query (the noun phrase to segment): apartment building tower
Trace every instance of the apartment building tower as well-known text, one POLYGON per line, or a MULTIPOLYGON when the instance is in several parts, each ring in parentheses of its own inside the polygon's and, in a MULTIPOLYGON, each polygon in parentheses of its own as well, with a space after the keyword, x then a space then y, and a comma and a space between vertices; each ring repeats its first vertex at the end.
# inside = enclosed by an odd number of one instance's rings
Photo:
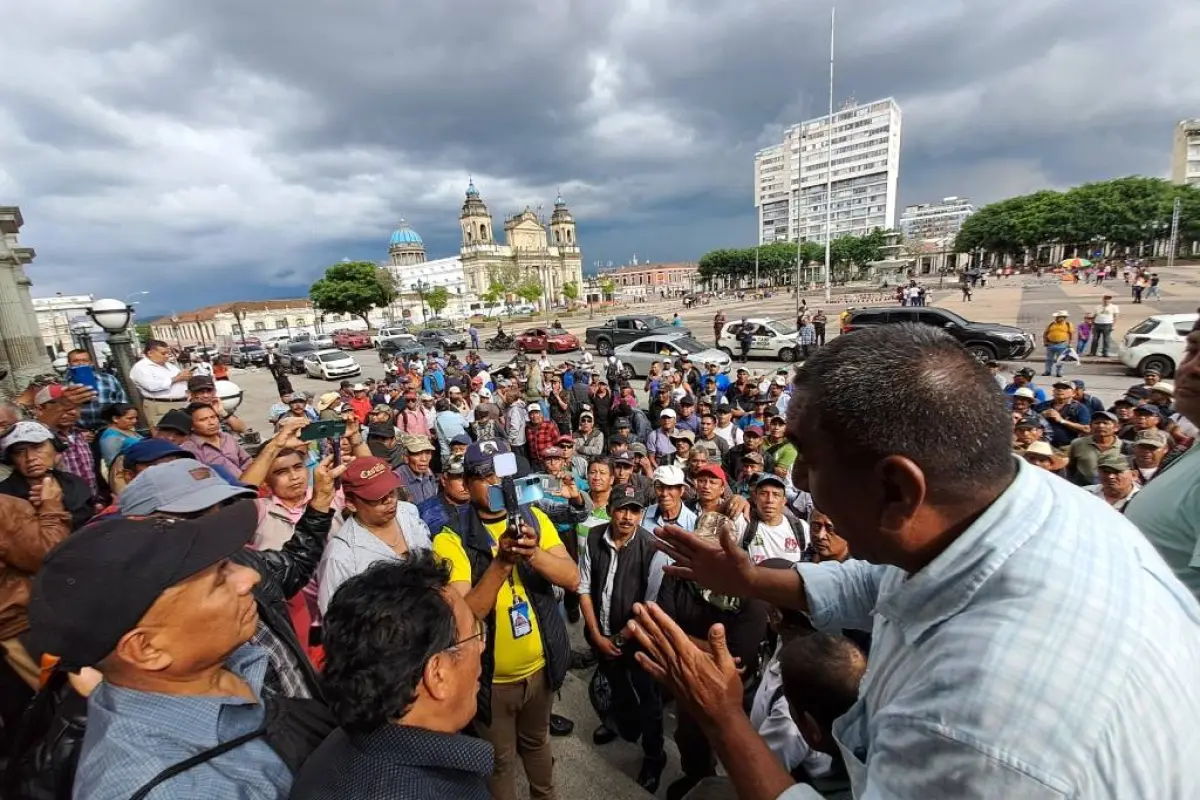
POLYGON ((1200 118, 1181 120, 1175 128, 1173 144, 1171 178, 1174 184, 1200 186, 1200 118))
POLYGON ((832 142, 832 236, 865 234, 877 228, 890 229, 895 225, 901 134, 901 109, 892 97, 864 104, 848 104, 835 113, 787 127, 782 142, 755 153, 755 204, 758 211, 758 243, 804 240, 824 242, 826 237, 826 171, 832 142))
POLYGON ((918 204, 906 206, 901 213, 899 227, 906 239, 922 241, 943 240, 954 240, 964 222, 975 210, 968 198, 948 197, 937 203, 918 204))

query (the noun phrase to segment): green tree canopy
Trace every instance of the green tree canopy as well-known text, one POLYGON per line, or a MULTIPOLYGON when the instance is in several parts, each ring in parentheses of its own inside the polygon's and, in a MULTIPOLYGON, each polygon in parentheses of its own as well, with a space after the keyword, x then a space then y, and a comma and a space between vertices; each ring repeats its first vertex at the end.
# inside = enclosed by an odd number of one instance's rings
POLYGON ((395 283, 385 286, 380 277, 381 270, 372 261, 338 263, 328 268, 324 276, 310 287, 309 296, 315 307, 326 313, 350 314, 361 318, 369 326, 368 315, 372 308, 388 305, 395 297, 395 283))
MULTIPOLYGON (((802 270, 815 263, 824 263, 825 247, 821 242, 807 241, 799 244, 792 242, 773 242, 756 247, 714 250, 704 255, 699 261, 698 272, 701 279, 725 278, 729 280, 754 282, 756 262, 759 278, 775 284, 794 282, 798 263, 802 270)), ((888 235, 886 231, 878 229, 862 237, 847 235, 835 239, 831 246, 831 257, 836 275, 839 271, 844 275, 854 268, 861 268, 881 257, 880 250, 888 235)))
POLYGON ((1200 188, 1174 185, 1162 179, 1132 176, 1078 186, 1064 192, 1046 191, 1010 198, 985 206, 965 221, 955 241, 954 249, 959 252, 981 251, 1020 258, 1034 247, 1055 244, 1085 246, 1088 250, 1108 248, 1110 252, 1123 253, 1169 236, 1174 203, 1177 197, 1181 200, 1180 244, 1200 240, 1200 188))
POLYGON ((573 302, 577 300, 580 292, 578 283, 571 281, 564 284, 562 288, 562 293, 568 300, 573 302))
POLYGON ((433 312, 435 316, 440 315, 443 310, 447 307, 450 299, 450 294, 448 290, 445 286, 436 286, 425 291, 423 295, 424 301, 433 312))
POLYGON ((535 303, 538 299, 542 297, 543 291, 542 284, 536 279, 531 277, 522 282, 516 287, 515 294, 527 303, 535 303))

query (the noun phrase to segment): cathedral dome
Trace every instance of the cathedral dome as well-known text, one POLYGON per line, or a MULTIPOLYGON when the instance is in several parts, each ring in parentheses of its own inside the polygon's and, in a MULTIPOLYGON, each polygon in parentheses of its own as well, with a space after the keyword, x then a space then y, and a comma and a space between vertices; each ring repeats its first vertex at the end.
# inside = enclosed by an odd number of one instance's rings
POLYGON ((424 245, 421 237, 403 220, 401 220, 399 226, 391 235, 389 245, 424 245))

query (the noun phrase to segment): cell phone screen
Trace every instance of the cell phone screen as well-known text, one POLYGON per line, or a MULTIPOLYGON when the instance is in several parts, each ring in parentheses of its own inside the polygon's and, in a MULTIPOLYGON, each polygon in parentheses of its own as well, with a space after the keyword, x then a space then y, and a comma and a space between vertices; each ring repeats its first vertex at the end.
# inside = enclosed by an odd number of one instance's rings
POLYGON ((345 433, 346 423, 342 420, 322 420, 310 424, 301 429, 299 437, 302 441, 315 441, 321 439, 342 437, 345 433))

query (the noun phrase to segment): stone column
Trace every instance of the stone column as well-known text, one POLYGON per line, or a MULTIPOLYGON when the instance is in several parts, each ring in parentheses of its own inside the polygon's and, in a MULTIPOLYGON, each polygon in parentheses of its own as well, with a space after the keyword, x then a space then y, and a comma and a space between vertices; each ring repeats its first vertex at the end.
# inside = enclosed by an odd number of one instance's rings
POLYGON ((18 246, 17 234, 23 223, 19 208, 12 206, 0 207, 0 337, 3 341, 3 349, 0 355, 9 374, 0 385, 0 391, 13 396, 23 390, 35 376, 54 371, 46 354, 29 294, 30 282, 24 270, 24 264, 30 263, 35 256, 34 249, 18 246))

